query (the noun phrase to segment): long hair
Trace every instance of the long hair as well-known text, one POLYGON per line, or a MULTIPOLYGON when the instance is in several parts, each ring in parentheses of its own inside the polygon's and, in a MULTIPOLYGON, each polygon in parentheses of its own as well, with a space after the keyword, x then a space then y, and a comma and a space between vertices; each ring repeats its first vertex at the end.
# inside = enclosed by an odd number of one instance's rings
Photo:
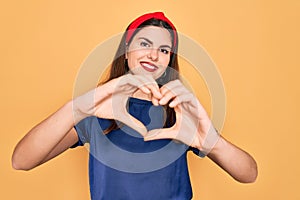
MULTIPOLYGON (((174 31, 170 25, 164 21, 154 18, 150 18, 152 19, 147 20, 140 25, 135 31, 132 36, 127 45, 131 43, 132 39, 138 32, 138 31, 147 26, 155 26, 167 29, 171 33, 172 41, 176 40, 176 45, 173 41, 172 51, 170 56, 170 60, 165 74, 161 77, 156 80, 158 83, 159 87, 168 82, 174 80, 179 79, 179 68, 177 55, 178 43, 178 33, 174 35, 174 31)), ((127 60, 125 57, 126 51, 126 36, 129 27, 127 27, 126 31, 123 35, 121 41, 119 45, 113 61, 111 65, 108 78, 103 82, 98 85, 106 83, 111 80, 119 77, 128 73, 129 71, 127 60)), ((168 127, 172 126, 175 122, 175 111, 166 104, 164 107, 166 111, 165 122, 164 127, 168 127)), ((105 135, 106 134, 113 130, 118 129, 120 123, 118 123, 114 120, 110 120, 111 124, 108 128, 104 130, 105 135)))

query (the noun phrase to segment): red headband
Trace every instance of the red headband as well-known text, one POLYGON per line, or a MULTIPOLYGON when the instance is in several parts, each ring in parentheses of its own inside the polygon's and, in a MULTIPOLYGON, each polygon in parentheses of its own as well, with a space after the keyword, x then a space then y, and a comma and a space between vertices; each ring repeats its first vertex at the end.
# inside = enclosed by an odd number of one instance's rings
POLYGON ((171 27, 173 31, 174 35, 173 44, 173 49, 176 45, 177 41, 176 42, 177 36, 176 29, 175 27, 169 19, 165 17, 163 12, 156 12, 152 13, 148 13, 141 16, 134 20, 129 26, 127 30, 126 41, 126 43, 128 43, 133 35, 136 29, 144 22, 148 20, 153 18, 161 20, 169 24, 171 27))

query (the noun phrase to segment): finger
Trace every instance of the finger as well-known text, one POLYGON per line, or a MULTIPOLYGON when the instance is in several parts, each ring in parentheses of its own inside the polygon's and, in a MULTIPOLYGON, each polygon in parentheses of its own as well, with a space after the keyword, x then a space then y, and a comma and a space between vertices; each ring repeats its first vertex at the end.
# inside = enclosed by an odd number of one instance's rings
POLYGON ((160 101, 159 103, 162 105, 164 105, 170 101, 170 100, 175 98, 175 97, 189 93, 190 93, 186 88, 181 85, 177 85, 176 87, 172 88, 172 89, 167 91, 166 88, 163 96, 163 97, 160 101))
POLYGON ((150 91, 151 91, 153 96, 157 99, 163 98, 162 97, 162 96, 160 92, 159 88, 156 87, 156 85, 147 85, 148 89, 150 89, 150 91))
POLYGON ((187 93, 188 91, 181 82, 180 80, 173 80, 175 81, 171 81, 164 85, 160 90, 160 91, 163 96, 159 103, 162 105, 164 105, 168 103, 169 101, 175 97, 184 93, 187 93))
POLYGON ((175 137, 174 131, 170 128, 166 128, 162 129, 155 129, 148 132, 147 133, 144 137, 145 142, 146 141, 162 139, 174 139, 175 137))
POLYGON ((129 84, 135 86, 135 87, 140 89, 140 90, 146 94, 150 94, 151 92, 151 91, 147 85, 147 82, 143 80, 137 76, 135 76, 135 75, 131 77, 130 80, 129 84))
POLYGON ((160 99, 162 96, 160 92, 160 91, 159 87, 157 83, 153 78, 152 76, 141 76, 137 75, 137 79, 138 79, 143 83, 143 87, 147 87, 147 89, 149 89, 154 97, 158 99, 160 99))
POLYGON ((183 84, 178 80, 173 80, 175 81, 171 81, 166 84, 160 88, 160 92, 163 96, 164 95, 169 91, 172 90, 177 87, 183 84))
POLYGON ((180 104, 184 102, 189 102, 195 98, 193 94, 191 93, 187 93, 180 95, 175 98, 170 102, 169 106, 173 108, 180 104))
MULTIPOLYGON (((147 130, 143 123, 141 122, 128 113, 127 108, 127 104, 128 100, 127 96, 120 93, 115 98, 111 99, 112 103, 111 107, 112 109, 111 118, 115 119, 125 124, 131 128, 135 130, 141 134, 141 135, 145 135, 147 132, 147 130)), ((108 108, 104 108, 104 110, 106 109, 108 108)))
POLYGON ((133 75, 129 75, 127 78, 127 83, 137 88, 138 88, 145 93, 148 94, 152 93, 152 95, 156 98, 161 98, 161 94, 160 93, 159 88, 156 82, 151 76, 133 75))
POLYGON ((131 115, 124 109, 120 109, 120 113, 116 117, 117 120, 125 124, 131 128, 135 130, 143 136, 145 136, 147 132, 147 130, 144 124, 131 115))
POLYGON ((152 96, 151 100, 153 104, 153 105, 158 106, 159 104, 159 100, 154 97, 155 96, 152 96))
POLYGON ((172 99, 176 97, 176 94, 171 91, 166 92, 163 96, 164 97, 160 99, 159 104, 161 105, 165 105, 172 99))
MULTIPOLYGON (((184 131, 182 128, 174 126, 169 129, 157 129, 149 131, 144 137, 144 140, 147 141, 162 139, 170 139, 178 141, 183 143, 189 146, 197 146, 197 136, 195 130, 190 130, 190 128, 186 128, 186 125, 184 125, 184 131)), ((195 127, 191 128, 194 129, 194 128, 195 127)), ((186 122, 181 122, 184 123, 186 122)))
POLYGON ((115 92, 122 92, 131 93, 135 91, 135 90, 139 88, 141 91, 147 94, 149 94, 152 92, 146 87, 145 87, 143 82, 136 78, 136 76, 129 74, 122 76, 119 79, 119 81, 114 88, 115 90, 115 92))
POLYGON ((126 113, 125 117, 127 115, 127 117, 125 121, 122 122, 124 123, 128 126, 135 130, 143 136, 145 136, 147 132, 147 130, 145 126, 138 120, 134 117, 128 114, 128 115, 126 113))

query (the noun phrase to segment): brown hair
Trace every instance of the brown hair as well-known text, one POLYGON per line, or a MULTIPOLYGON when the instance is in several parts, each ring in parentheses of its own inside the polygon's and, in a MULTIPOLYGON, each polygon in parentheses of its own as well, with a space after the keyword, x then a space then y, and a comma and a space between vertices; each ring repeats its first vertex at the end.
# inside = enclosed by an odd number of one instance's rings
MULTIPOLYGON (((117 78, 128 73, 129 69, 127 61, 125 57, 126 49, 126 45, 130 44, 133 38, 137 33, 140 30, 144 27, 149 26, 154 26, 161 27, 167 29, 170 33, 173 41, 177 41, 174 47, 172 47, 172 51, 170 57, 170 61, 167 69, 165 74, 156 80, 158 83, 159 87, 172 80, 179 79, 179 68, 177 54, 178 44, 178 40, 177 35, 179 34, 174 35, 174 31, 168 23, 159 19, 152 18, 145 21, 136 29, 128 43, 126 44, 126 36, 128 28, 127 26, 126 32, 123 35, 113 61, 111 65, 109 75, 107 79, 103 82, 98 85, 100 85, 105 83, 115 78, 117 78)), ((175 113, 174 109, 170 108, 169 106, 165 105, 164 107, 166 111, 166 121, 163 127, 168 127, 172 126, 175 122, 175 113)), ((118 129, 121 123, 114 121, 116 120, 111 120, 111 124, 108 128, 104 130, 105 135, 106 134, 113 130, 118 129)))

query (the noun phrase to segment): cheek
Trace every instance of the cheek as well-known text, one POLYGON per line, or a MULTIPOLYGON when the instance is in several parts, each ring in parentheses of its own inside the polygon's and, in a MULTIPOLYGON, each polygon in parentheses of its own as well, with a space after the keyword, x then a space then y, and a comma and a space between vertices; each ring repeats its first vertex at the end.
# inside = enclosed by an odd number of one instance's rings
POLYGON ((167 67, 169 64, 170 60, 170 56, 169 55, 167 56, 162 56, 161 59, 162 65, 167 67))
POLYGON ((143 52, 139 51, 131 51, 133 52, 129 52, 127 55, 128 66, 130 69, 134 68, 138 65, 139 61, 140 58, 143 57, 144 53, 143 55, 143 52))

